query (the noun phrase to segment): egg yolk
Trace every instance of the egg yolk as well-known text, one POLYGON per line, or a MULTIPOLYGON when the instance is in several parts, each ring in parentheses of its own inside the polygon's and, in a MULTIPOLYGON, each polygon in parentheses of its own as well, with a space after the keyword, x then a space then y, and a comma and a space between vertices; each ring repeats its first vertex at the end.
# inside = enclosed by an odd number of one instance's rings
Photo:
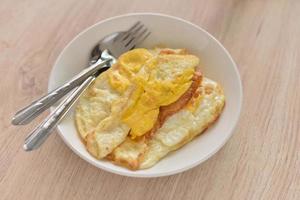
POLYGON ((160 106, 168 105, 176 101, 190 87, 195 68, 194 66, 187 67, 183 69, 179 69, 171 62, 164 57, 159 55, 152 55, 147 49, 135 49, 125 53, 119 59, 115 70, 111 70, 108 75, 110 85, 116 90, 121 93, 123 93, 127 90, 129 86, 133 86, 135 88, 128 101, 130 103, 121 115, 121 120, 131 128, 130 134, 132 138, 143 135, 153 127, 158 117, 160 106))

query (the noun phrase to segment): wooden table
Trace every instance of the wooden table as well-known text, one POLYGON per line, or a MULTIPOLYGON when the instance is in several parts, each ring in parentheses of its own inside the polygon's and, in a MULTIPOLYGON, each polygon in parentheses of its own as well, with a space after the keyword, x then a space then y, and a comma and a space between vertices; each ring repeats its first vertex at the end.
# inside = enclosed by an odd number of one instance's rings
POLYGON ((0 126, 1 131, 0 144, 0 199, 8 200, 19 199, 103 199, 107 200, 118 199, 156 199, 168 199, 172 200, 191 199, 241 200, 248 199, 289 199, 300 200, 300 0, 216 0, 212 1, 202 0, 143 0, 100 1, 96 0, 78 1, 0 0, 0 103, 1 107, 0 126), (48 76, 56 58, 65 45, 76 35, 85 28, 105 18, 130 12, 160 12, 177 16, 188 20, 206 29, 222 42, 232 55, 238 65, 244 88, 244 103, 240 122, 229 142, 213 157, 201 165, 181 174, 167 177, 149 179, 129 178, 116 175, 97 169, 78 157, 64 144, 57 134, 52 135, 42 149, 26 154, 21 148, 26 135, 39 121, 23 127, 14 127, 10 125, 10 119, 15 111, 46 92, 48 76))

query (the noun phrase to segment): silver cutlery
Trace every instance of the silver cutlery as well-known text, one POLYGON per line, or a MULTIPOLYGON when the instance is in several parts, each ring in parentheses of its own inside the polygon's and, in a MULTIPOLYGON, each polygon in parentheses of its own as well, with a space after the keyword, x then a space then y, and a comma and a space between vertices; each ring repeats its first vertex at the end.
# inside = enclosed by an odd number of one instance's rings
POLYGON ((123 38, 125 43, 132 46, 135 42, 136 44, 140 41, 130 41, 138 38, 138 34, 143 34, 147 33, 147 28, 146 30, 141 22, 137 22, 130 28, 124 32, 118 32, 111 34, 107 36, 97 44, 91 53, 91 55, 89 63, 89 67, 85 69, 75 76, 70 80, 61 86, 50 92, 48 94, 33 102, 29 105, 17 112, 14 116, 12 120, 12 125, 24 125, 29 123, 44 111, 51 107, 53 105, 60 99, 72 90, 79 85, 90 76, 96 73, 100 69, 106 66, 112 60, 103 60, 99 59, 103 50, 109 48, 111 48, 113 52, 113 55, 119 56, 123 51, 123 46, 118 46, 118 38, 123 38), (131 34, 137 34, 135 35, 129 35, 131 34), (121 47, 120 49, 117 47, 121 47))
MULTIPOLYGON (((92 66, 97 66, 101 65, 96 73, 89 73, 88 78, 85 78, 82 84, 72 92, 66 99, 62 101, 50 115, 28 136, 25 140, 23 148, 28 151, 38 148, 47 138, 53 130, 69 110, 79 97, 84 91, 93 81, 99 74, 109 68, 112 64, 116 62, 116 58, 120 56, 123 53, 134 48, 138 44, 143 41, 148 37, 150 33, 146 27, 140 22, 135 23, 128 31, 115 33, 108 36, 101 40, 97 46, 92 50, 90 59, 89 64, 92 66)), ((19 122, 27 122, 31 120, 42 111, 38 111, 34 112, 28 108, 30 117, 20 117, 17 119, 25 119, 23 120, 19 120, 19 122)), ((44 110, 48 108, 45 107, 50 107, 48 103, 45 105, 40 107, 40 110, 44 110)), ((23 116, 25 112, 24 111, 23 115, 17 115, 19 116, 23 116)), ((50 102, 54 102, 52 99, 50 102)), ((58 97, 55 98, 59 99, 58 97)))

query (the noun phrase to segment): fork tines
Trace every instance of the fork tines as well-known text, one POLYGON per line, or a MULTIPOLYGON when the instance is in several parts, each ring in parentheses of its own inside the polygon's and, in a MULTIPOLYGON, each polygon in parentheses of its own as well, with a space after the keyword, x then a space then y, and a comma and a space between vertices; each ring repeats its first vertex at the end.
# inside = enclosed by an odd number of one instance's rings
POLYGON ((135 46, 143 41, 149 36, 151 32, 146 28, 142 22, 138 21, 130 28, 126 31, 126 33, 121 39, 122 42, 125 42, 125 46, 129 48, 130 49, 134 48, 135 46))

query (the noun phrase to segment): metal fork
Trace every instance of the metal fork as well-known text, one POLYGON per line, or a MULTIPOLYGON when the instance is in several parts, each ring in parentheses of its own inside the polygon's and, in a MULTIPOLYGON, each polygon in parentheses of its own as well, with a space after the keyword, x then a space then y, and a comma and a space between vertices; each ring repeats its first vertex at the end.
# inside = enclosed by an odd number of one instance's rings
MULTIPOLYGON (((118 57, 123 53, 134 48, 137 44, 145 40, 150 34, 147 28, 140 22, 138 22, 130 29, 126 32, 120 32, 117 34, 106 37, 93 49, 90 60, 90 64, 94 64, 98 62, 104 62, 109 60, 111 64, 116 62, 116 57, 118 57)), ((53 112, 25 139, 25 142, 23 148, 28 151, 38 148, 46 140, 53 130, 69 110, 79 97, 85 90, 95 79, 97 76, 110 67, 109 65, 108 67, 104 68, 97 73, 90 76, 76 89, 63 101, 59 104, 53 112)))

